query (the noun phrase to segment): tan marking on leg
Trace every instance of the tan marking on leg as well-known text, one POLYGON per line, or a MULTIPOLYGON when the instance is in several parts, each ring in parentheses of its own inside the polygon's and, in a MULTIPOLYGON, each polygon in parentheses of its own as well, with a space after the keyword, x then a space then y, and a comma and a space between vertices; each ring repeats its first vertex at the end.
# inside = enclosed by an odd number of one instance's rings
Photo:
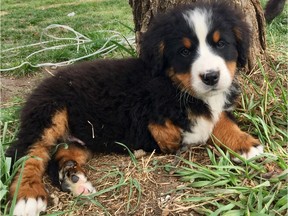
POLYGON ((182 40, 184 46, 188 49, 190 49, 192 45, 192 43, 190 39, 186 37, 185 36, 182 40))
POLYGON ((212 38, 214 42, 215 43, 219 42, 220 38, 220 32, 217 30, 213 33, 212 38))
POLYGON ((55 160, 58 162, 59 168, 58 176, 59 175, 60 186, 62 190, 67 192, 71 192, 75 195, 84 194, 89 194, 96 191, 92 184, 88 180, 85 171, 83 167, 86 163, 92 156, 91 152, 86 148, 72 144, 70 144, 67 149, 65 146, 60 146, 57 151, 55 155, 55 160))
POLYGON ((220 119, 219 120, 216 124, 212 133, 215 137, 213 140, 216 144, 220 146, 227 147, 236 152, 247 152, 249 151, 251 147, 260 143, 257 139, 254 138, 250 135, 242 131, 241 130, 236 124, 227 117, 225 113, 221 113, 220 119))
POLYGON ((154 123, 149 123, 148 128, 153 137, 159 146, 162 152, 168 153, 173 152, 174 152, 179 149, 181 140, 181 129, 173 124, 170 120, 166 120, 164 124, 165 125, 162 125, 154 123))
POLYGON ((226 65, 231 75, 232 79, 234 78, 237 66, 235 65, 237 65, 235 61, 230 61, 226 62, 226 65))
MULTIPOLYGON (((66 135, 67 131, 68 123, 67 111, 65 108, 64 110, 58 111, 55 114, 52 118, 52 124, 50 128, 45 129, 42 136, 40 140, 31 145, 27 155, 31 157, 26 161, 24 166, 20 187, 18 192, 17 199, 18 200, 22 198, 34 198, 41 197, 46 200, 47 194, 44 186, 42 182, 42 178, 46 168, 46 166, 50 158, 49 153, 52 147, 56 144, 57 140, 62 138, 66 135)), ((15 192, 18 182, 19 172, 14 179, 10 187, 10 195, 13 196, 15 192)))
POLYGON ((58 161, 59 161, 59 167, 62 167, 65 162, 70 160, 73 161, 77 162, 80 166, 82 166, 92 157, 92 153, 87 149, 83 147, 77 147, 76 145, 70 144, 67 148, 60 146, 55 155, 55 160, 58 161))
POLYGON ((49 128, 45 129, 43 134, 42 141, 48 146, 52 145, 54 146, 57 139, 61 138, 66 134, 68 125, 67 112, 66 108, 65 110, 61 111, 58 111, 54 116, 52 120, 52 126, 49 128))

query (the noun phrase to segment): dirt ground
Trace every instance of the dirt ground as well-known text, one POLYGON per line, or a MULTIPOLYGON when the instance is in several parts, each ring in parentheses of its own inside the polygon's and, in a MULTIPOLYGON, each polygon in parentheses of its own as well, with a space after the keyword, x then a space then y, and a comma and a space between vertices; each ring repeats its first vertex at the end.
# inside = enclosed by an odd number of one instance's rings
MULTIPOLYGON (((193 211, 193 206, 186 206, 179 201, 187 195, 196 192, 185 189, 185 184, 172 174, 165 170, 165 165, 174 163, 175 159, 175 155, 157 155, 149 153, 138 160, 138 166, 134 165, 129 155, 103 154, 96 154, 86 167, 88 177, 96 189, 96 191, 101 193, 90 200, 83 198, 76 199, 70 194, 62 192, 57 188, 51 185, 49 178, 45 176, 44 181, 50 194, 50 198, 47 213, 50 214, 57 212, 67 212, 63 215, 140 215, 157 215, 161 216, 178 215, 192 215, 199 215, 193 211)), ((15 98, 25 98, 37 85, 45 77, 52 76, 44 70, 31 76, 17 78, 9 76, 5 76, 1 75, 1 108, 6 107, 13 106, 15 98)), ((190 156, 190 160, 202 162, 201 164, 208 162, 205 148, 199 147, 195 147, 198 149, 190 156)))
POLYGON ((20 77, 6 76, 2 74, 0 74, 0 79, 1 85, 0 89, 1 93, 1 107, 6 106, 13 105, 10 103, 13 103, 13 99, 17 98, 25 98, 35 87, 44 77, 51 76, 44 73, 46 72, 40 72, 38 73, 30 76, 20 77))
MULTIPOLYGON (((193 205, 185 204, 181 200, 190 194, 194 194, 196 192, 186 188, 185 183, 181 182, 177 177, 173 176, 173 169, 168 173, 164 167, 175 162, 175 155, 155 155, 152 153, 138 159, 138 166, 134 166, 129 156, 125 155, 108 154, 101 154, 95 155, 93 159, 88 163, 86 168, 88 177, 98 192, 104 191, 116 185, 117 187, 113 189, 94 197, 93 200, 99 203, 102 207, 97 206, 86 199, 79 201, 74 205, 72 195, 62 192, 57 188, 51 186, 50 182, 46 177, 49 193, 51 198, 49 207, 47 213, 52 213, 59 211, 71 211, 70 215, 130 215, 141 216, 145 215, 150 216, 195 215, 200 215, 193 211, 193 205), (135 185, 131 186, 131 182, 138 182, 140 188, 136 188, 135 185), (122 181, 123 185, 118 186, 122 181)), ((203 147, 194 152, 192 157, 196 160, 204 162, 203 159, 207 158, 206 152, 203 147)))

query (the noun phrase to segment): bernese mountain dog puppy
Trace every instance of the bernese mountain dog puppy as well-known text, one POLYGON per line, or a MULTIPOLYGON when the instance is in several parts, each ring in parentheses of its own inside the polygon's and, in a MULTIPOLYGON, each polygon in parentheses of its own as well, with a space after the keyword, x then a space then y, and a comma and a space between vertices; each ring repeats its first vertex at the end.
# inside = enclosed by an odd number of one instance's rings
POLYGON ((159 151, 166 153, 174 153, 184 145, 195 145, 206 142, 213 135, 217 144, 235 151, 248 159, 263 152, 263 148, 257 139, 242 131, 230 117, 236 99, 240 92, 235 76, 237 68, 245 66, 249 43, 250 31, 242 13, 226 3, 202 3, 180 6, 167 13, 155 17, 148 30, 144 35, 141 45, 141 54, 139 58, 112 60, 99 60, 75 64, 59 70, 56 75, 45 80, 34 90, 22 110, 20 130, 17 141, 7 150, 7 156, 16 157, 28 156, 20 177, 20 171, 14 179, 10 188, 10 195, 14 195, 18 184, 17 202, 13 215, 37 215, 46 209, 48 195, 42 180, 43 175, 48 167, 54 182, 58 184, 63 191, 71 192, 76 195, 93 193, 95 189, 88 180, 82 167, 89 158, 92 152, 125 152, 126 148, 116 143, 124 143, 130 150, 159 151), (68 143, 65 145, 56 145, 60 143, 68 143))

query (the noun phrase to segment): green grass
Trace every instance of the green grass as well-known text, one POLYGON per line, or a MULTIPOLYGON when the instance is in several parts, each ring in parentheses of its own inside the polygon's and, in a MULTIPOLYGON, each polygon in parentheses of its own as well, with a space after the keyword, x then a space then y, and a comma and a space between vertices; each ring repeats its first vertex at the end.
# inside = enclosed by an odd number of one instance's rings
MULTIPOLYGON (((257 137, 265 147, 265 153, 262 158, 245 161, 241 164, 236 164, 231 161, 230 156, 234 152, 224 152, 218 148, 206 148, 210 163, 206 165, 180 158, 181 164, 176 167, 166 163, 163 167, 153 164, 146 169, 150 172, 160 169, 165 169, 170 172, 172 168, 181 186, 168 194, 181 194, 180 198, 174 202, 183 208, 192 206, 193 210, 203 215, 273 215, 284 215, 287 211, 288 194, 287 183, 288 176, 287 131, 287 82, 287 35, 287 4, 285 13, 275 19, 271 24, 267 25, 267 33, 268 51, 272 58, 267 62, 259 62, 257 68, 249 75, 241 74, 243 94, 240 102, 242 107, 234 111, 241 128, 257 137), (274 168, 277 174, 268 175, 274 168)), ((110 33, 99 33, 98 30, 115 30, 126 36, 133 35, 133 31, 125 26, 133 27, 132 15, 127 1, 107 0, 89 1, 81 3, 61 0, 61 4, 54 0, 36 1, 26 1, 6 0, 1 5, 1 10, 8 13, 1 17, 1 51, 21 45, 22 46, 39 42, 42 30, 53 23, 67 25, 92 40, 80 46, 78 54, 76 45, 62 49, 49 51, 33 56, 29 61, 34 64, 46 62, 56 62, 68 60, 92 53, 103 45, 111 35, 110 33), (75 17, 68 17, 67 13, 76 12, 75 17)), ((4 156, 5 149, 15 138, 18 128, 18 114, 22 99, 14 99, 11 106, 1 108, 1 146, 0 150, 1 178, 0 187, 1 213, 8 213, 7 199, 8 187, 16 169, 10 174, 11 161, 4 156)), ((142 189, 140 180, 134 176, 126 176, 115 166, 109 170, 103 170, 102 178, 99 179, 99 183, 115 178, 115 184, 104 187, 92 196, 86 198, 94 205, 99 207, 104 212, 110 212, 97 198, 105 193, 118 194, 122 188, 128 188, 127 202, 125 206, 126 212, 133 214, 134 210, 141 204, 142 189)), ((40 45, 1 53, 1 68, 8 68, 16 66, 27 60, 26 56, 40 49, 40 45)), ((130 56, 135 54, 129 46, 118 45, 118 49, 108 54, 108 57, 130 56)), ((1 73, 18 76, 39 70, 26 65, 16 70, 1 73)), ((72 33, 62 29, 50 32, 60 37, 73 37, 72 33)), ((84 204, 83 198, 77 197, 70 205, 68 209, 72 210, 84 204)), ((130 153, 133 168, 139 173, 143 171, 134 155, 130 153)), ((48 46, 66 44, 74 41, 72 40, 52 41, 48 46)), ((52 215, 61 215, 68 212, 56 212, 52 215)), ((103 57, 100 54, 89 58, 103 57)), ((109 45, 117 44, 117 41, 112 41, 109 45)), ((16 166, 21 165, 20 161, 16 166)))
MULTIPOLYGON (((9 0, 1 3, 1 8, 6 14, 1 17, 1 69, 7 69, 19 66, 24 62, 29 62, 33 65, 44 63, 53 63, 65 61, 88 55, 93 53, 103 45, 108 38, 115 34, 110 32, 100 32, 103 31, 115 31, 119 32, 125 36, 133 35, 131 29, 123 26, 133 26, 132 13, 127 1, 105 0, 73 2, 62 0, 60 4, 56 1, 26 1, 25 2, 9 0), (90 39, 84 44, 80 45, 78 50, 76 45, 70 45, 64 48, 45 51, 27 58, 31 54, 46 47, 73 44, 77 41, 72 39, 68 40, 63 40, 63 38, 75 38, 74 33, 63 28, 50 29, 47 33, 59 38, 55 39, 45 36, 41 37, 44 31, 50 24, 59 24, 68 26, 90 39), (34 44, 45 41, 49 41, 49 43, 40 44, 33 46, 10 50, 7 49, 34 44), (68 14, 74 12, 75 16, 69 17, 68 14)), ((23 75, 38 70, 27 64, 18 69, 9 71, 14 75, 23 75)), ((112 53, 108 57, 112 57, 125 55, 125 49, 121 51, 112 53)), ((99 54, 92 57, 93 58, 102 56, 99 54)), ((113 45, 112 41, 107 45, 113 45)))
POLYGON ((1 135, 0 133, 1 147, 2 147, 6 148, 8 145, 12 143, 18 130, 19 115, 19 111, 21 108, 21 104, 23 104, 18 102, 23 100, 24 99, 14 98, 11 104, 13 104, 11 106, 7 107, 1 107, 0 117, 1 135))
POLYGON ((276 71, 273 66, 268 74, 264 69, 262 64, 259 63, 259 68, 260 74, 263 80, 262 85, 257 84, 251 77, 246 76, 244 77, 251 88, 250 90, 250 94, 242 94, 242 107, 240 115, 241 115, 252 124, 254 134, 257 135, 262 143, 267 143, 267 150, 276 154, 288 154, 283 148, 287 147, 287 103, 287 88, 285 88, 287 77, 283 74, 276 71))
MULTIPOLYGON (((287 43, 288 33, 288 27, 287 29, 288 21, 288 5, 286 2, 283 13, 274 19, 271 23, 267 25, 266 30, 266 37, 268 46, 267 48, 269 53, 279 62, 286 64, 287 62, 288 55, 287 51, 288 47, 287 43)), ((267 0, 261 0, 261 3, 264 8, 265 6, 265 2, 266 4, 267 0)))
MULTIPOLYGON (((181 181, 188 182, 185 186, 185 189, 190 188, 199 191, 198 195, 187 195, 180 202, 187 203, 192 203, 196 205, 194 209, 197 212, 206 215, 281 215, 287 211, 287 186, 285 186, 285 178, 287 178, 287 171, 270 179, 265 176, 266 171, 265 164, 272 163, 277 161, 277 157, 267 154, 261 163, 256 162, 255 159, 246 161, 244 165, 235 165, 230 159, 229 153, 225 153, 218 147, 217 149, 220 153, 222 157, 215 157, 215 154, 209 149, 207 149, 211 164, 206 166, 183 159, 184 165, 175 172, 175 175, 181 177, 181 181)), ((178 190, 183 190, 183 188, 178 188, 178 190)))

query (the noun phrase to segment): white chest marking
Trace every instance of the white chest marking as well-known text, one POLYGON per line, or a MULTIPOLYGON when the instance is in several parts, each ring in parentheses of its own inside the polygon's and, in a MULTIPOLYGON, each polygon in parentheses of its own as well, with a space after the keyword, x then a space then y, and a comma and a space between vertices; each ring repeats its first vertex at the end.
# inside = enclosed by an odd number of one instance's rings
POLYGON ((194 122, 191 123, 191 132, 189 131, 183 131, 183 143, 188 144, 195 144, 206 143, 210 136, 213 130, 214 126, 217 122, 222 111, 225 103, 225 93, 224 92, 223 94, 212 96, 206 99, 202 99, 209 105, 212 115, 212 119, 208 119, 204 117, 197 117, 194 122))
POLYGON ((212 132, 214 125, 211 121, 209 121, 202 117, 200 117, 196 119, 195 125, 191 126, 191 132, 185 131, 187 132, 183 132, 183 143, 188 144, 196 145, 198 144, 205 143, 208 139, 210 135, 212 132))

